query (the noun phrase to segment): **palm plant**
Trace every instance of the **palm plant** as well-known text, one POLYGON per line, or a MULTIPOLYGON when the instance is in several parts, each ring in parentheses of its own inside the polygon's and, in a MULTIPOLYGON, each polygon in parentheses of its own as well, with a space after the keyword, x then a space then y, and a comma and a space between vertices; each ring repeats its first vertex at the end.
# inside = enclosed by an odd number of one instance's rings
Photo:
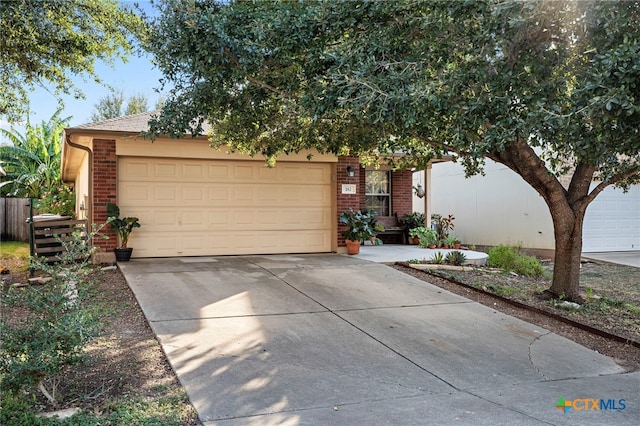
POLYGON ((60 180, 61 142, 63 130, 69 123, 71 117, 60 118, 61 111, 59 108, 48 121, 42 121, 40 125, 32 126, 28 121, 24 135, 14 128, 8 129, 0 129, 0 133, 12 143, 0 146, 0 163, 6 174, 0 183, 0 194, 21 197, 40 198, 43 193, 52 189, 61 184, 60 180))

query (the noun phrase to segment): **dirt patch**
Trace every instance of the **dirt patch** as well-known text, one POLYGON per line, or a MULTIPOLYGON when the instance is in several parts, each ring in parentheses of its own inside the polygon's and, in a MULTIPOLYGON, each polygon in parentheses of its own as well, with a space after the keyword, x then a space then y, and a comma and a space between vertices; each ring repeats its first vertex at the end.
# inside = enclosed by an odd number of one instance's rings
MULTIPOLYGON (((85 364, 67 369, 59 380, 56 391, 57 399, 62 403, 55 407, 49 406, 44 398, 37 393, 33 393, 38 401, 38 408, 43 411, 72 407, 80 407, 85 411, 107 416, 112 408, 120 402, 132 397, 148 401, 159 400, 170 401, 174 408, 178 410, 183 425, 200 425, 196 412, 179 382, 146 320, 133 294, 119 270, 103 271, 99 276, 95 291, 94 302, 105 308, 104 321, 105 327, 100 337, 89 344, 85 349, 89 357, 85 364)), ((12 273, 9 277, 12 283, 23 282, 28 278, 28 273, 12 273)), ((48 387, 54 383, 49 380, 48 387)))

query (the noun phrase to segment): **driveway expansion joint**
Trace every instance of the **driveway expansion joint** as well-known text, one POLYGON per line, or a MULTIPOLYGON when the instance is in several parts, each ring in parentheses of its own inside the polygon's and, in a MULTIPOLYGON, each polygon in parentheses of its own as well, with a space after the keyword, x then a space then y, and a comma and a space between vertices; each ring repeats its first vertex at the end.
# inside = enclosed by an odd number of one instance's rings
POLYGON ((534 337, 528 346, 528 358, 531 365, 538 374, 540 374, 545 381, 548 380, 543 371, 539 368, 538 367, 534 361, 533 356, 532 349, 534 344, 544 337, 548 335, 552 334, 552 332, 547 330, 546 332, 534 337))

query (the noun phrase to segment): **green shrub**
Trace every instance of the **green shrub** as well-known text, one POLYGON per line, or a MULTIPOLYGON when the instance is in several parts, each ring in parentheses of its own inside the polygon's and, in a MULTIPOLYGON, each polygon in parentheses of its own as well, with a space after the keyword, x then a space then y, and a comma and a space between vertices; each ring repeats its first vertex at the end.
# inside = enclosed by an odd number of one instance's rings
POLYGON ((44 271, 52 279, 43 285, 32 285, 22 288, 11 287, 2 294, 1 307, 3 311, 15 315, 3 315, 0 319, 0 333, 2 340, 0 347, 0 392, 19 392, 24 388, 37 386, 50 402, 55 403, 55 389, 47 390, 42 382, 45 378, 57 376, 65 366, 74 365, 83 361, 84 355, 83 348, 98 332, 100 321, 96 310, 87 308, 85 301, 89 298, 92 281, 90 276, 89 259, 91 252, 87 239, 92 239, 97 231, 88 236, 76 232, 70 241, 60 241, 63 245, 65 254, 61 255, 63 261, 53 264, 48 264, 37 259, 33 261, 35 267, 44 271))
POLYGON ((75 217, 75 195, 72 187, 61 185, 50 190, 44 192, 40 200, 36 201, 35 205, 36 209, 43 213, 59 214, 63 216, 75 217))
POLYGON ((460 251, 455 250, 450 252, 446 255, 445 262, 448 264, 456 266, 461 266, 465 264, 466 260, 466 256, 460 251))
POLYGON ((511 246, 499 245, 488 250, 488 266, 500 268, 507 272, 513 272, 524 276, 539 277, 544 275, 544 269, 539 261, 535 257, 524 255, 520 253, 520 246, 511 246))

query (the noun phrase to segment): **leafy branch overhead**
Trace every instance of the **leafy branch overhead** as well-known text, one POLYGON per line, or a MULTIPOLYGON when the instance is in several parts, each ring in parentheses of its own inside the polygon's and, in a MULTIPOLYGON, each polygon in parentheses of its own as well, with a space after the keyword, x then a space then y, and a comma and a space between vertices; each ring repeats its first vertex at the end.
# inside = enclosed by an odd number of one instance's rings
POLYGON ((143 38, 147 30, 139 16, 115 0, 21 0, 21 1, 0 1, 0 15, 3 21, 0 30, 0 116, 5 116, 11 121, 17 121, 28 112, 28 94, 36 87, 43 87, 59 95, 72 95, 79 98, 83 96, 80 90, 73 84, 72 76, 79 75, 101 82, 95 71, 96 61, 102 61, 111 66, 116 60, 125 60, 133 50, 133 37, 143 38))
POLYGON ((159 3, 156 17, 146 18, 152 33, 146 45, 172 88, 162 114, 150 122, 151 135, 201 133, 204 119, 213 124, 212 143, 252 155, 264 155, 271 165, 279 155, 315 147, 321 152, 381 155, 403 151, 411 163, 423 165, 435 156, 451 152, 470 175, 482 172, 484 157, 496 160, 520 175, 547 203, 555 227, 557 257, 552 292, 578 298, 579 256, 581 248, 582 222, 587 206, 609 184, 627 187, 640 179, 640 2, 469 1, 465 2, 400 1, 326 2, 219 2, 164 0, 159 3))

